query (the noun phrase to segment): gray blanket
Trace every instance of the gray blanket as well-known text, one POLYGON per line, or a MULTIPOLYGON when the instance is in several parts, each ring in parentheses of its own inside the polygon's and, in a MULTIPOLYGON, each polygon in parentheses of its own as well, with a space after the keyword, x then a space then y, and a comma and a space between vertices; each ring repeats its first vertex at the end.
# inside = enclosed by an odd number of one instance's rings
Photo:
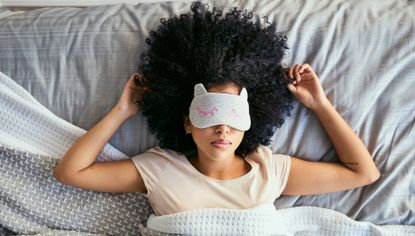
POLYGON ((1 182, 0 189, 0 213, 1 217, 0 223, 12 231, 21 234, 46 234, 55 235, 59 233, 88 233, 112 235, 139 235, 139 223, 145 223, 148 216, 152 211, 145 197, 140 194, 127 193, 121 194, 99 193, 77 189, 60 184, 52 177, 52 171, 58 159, 41 155, 22 152, 18 150, 0 147, 0 178, 1 182))
MULTIPOLYGON (((55 180, 52 173, 57 162, 74 140, 85 132, 81 129, 56 116, 36 101, 31 95, 5 75, 0 72, 0 199, 0 224, 4 234, 14 232, 21 234, 47 234, 88 233, 112 235, 139 235, 139 225, 145 222, 148 216, 152 211, 147 199, 140 193, 129 193, 121 194, 92 192, 65 186, 55 180)), ((122 159, 126 157, 107 143, 99 157, 98 161, 122 159)))

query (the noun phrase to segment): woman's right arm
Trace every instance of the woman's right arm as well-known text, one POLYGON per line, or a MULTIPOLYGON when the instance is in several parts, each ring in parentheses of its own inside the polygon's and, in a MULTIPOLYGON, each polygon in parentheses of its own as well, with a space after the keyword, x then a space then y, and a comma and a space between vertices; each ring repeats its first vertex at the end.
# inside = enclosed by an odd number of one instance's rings
POLYGON ((97 124, 83 136, 76 141, 66 153, 55 168, 53 175, 56 179, 64 184, 73 186, 79 188, 102 192, 147 192, 143 181, 139 172, 131 160, 125 160, 105 162, 95 162, 103 148, 115 132, 127 118, 137 113, 138 109, 137 105, 133 103, 133 98, 139 93, 144 93, 146 89, 141 87, 137 88, 132 77, 126 85, 122 95, 117 105, 97 124))

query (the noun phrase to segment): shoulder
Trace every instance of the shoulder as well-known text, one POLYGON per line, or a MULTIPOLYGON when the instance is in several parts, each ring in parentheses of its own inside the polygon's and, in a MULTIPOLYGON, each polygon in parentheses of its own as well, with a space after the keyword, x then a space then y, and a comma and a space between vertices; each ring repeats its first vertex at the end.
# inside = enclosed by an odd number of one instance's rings
POLYGON ((260 145, 256 150, 249 154, 246 158, 249 161, 257 163, 261 168, 265 168, 270 170, 270 171, 274 172, 279 169, 284 168, 282 169, 289 168, 291 164, 291 157, 287 155, 283 154, 275 154, 270 148, 266 146, 260 145))
POLYGON ((179 153, 170 149, 167 149, 157 146, 152 148, 151 148, 144 152, 133 157, 131 158, 136 158, 151 157, 158 158, 156 157, 168 159, 173 158, 178 158, 182 156, 183 155, 179 153))
POLYGON ((135 156, 130 159, 132 159, 134 163, 142 163, 151 162, 157 165, 161 165, 166 164, 170 162, 174 162, 182 159, 183 155, 175 151, 169 149, 165 149, 158 146, 155 147, 150 149, 149 149, 143 153, 135 156))
POLYGON ((268 177, 267 179, 271 181, 275 185, 274 187, 280 186, 278 189, 279 193, 275 196, 279 196, 284 188, 287 182, 290 170, 291 162, 291 157, 287 155, 281 154, 274 154, 270 148, 266 146, 259 146, 250 156, 251 159, 259 165, 260 170, 262 174, 268 177))
POLYGON ((273 152, 268 146, 260 145, 257 149, 250 154, 248 156, 254 159, 260 159, 264 161, 271 161, 274 159, 289 159, 290 157, 290 156, 283 154, 279 154, 273 153, 273 152))
POLYGON ((178 157, 184 156, 183 155, 175 151, 170 149, 162 148, 159 146, 157 146, 153 148, 147 150, 144 154, 160 156, 160 157, 169 158, 180 158, 178 157))

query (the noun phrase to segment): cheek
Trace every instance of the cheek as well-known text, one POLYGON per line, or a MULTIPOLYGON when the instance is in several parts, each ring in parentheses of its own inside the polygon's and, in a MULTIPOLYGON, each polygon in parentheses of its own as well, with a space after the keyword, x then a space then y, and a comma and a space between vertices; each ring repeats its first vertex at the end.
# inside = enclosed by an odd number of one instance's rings
POLYGON ((206 138, 211 136, 212 135, 212 131, 208 128, 202 129, 197 128, 193 128, 192 133, 193 138, 195 141, 203 139, 207 139, 206 138))
POLYGON ((236 135, 237 139, 241 142, 244 136, 244 132, 238 132, 236 135))
POLYGON ((231 141, 238 146, 239 146, 242 141, 245 132, 237 131, 238 130, 233 130, 232 133, 229 138, 233 140, 231 141))

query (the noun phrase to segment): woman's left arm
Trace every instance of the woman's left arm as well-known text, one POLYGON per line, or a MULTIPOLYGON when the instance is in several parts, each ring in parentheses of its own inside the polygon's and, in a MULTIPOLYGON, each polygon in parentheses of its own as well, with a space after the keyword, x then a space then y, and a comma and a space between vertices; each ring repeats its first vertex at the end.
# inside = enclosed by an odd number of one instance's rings
POLYGON ((306 195, 317 194, 340 191, 359 187, 373 183, 380 177, 380 173, 372 159, 370 154, 360 139, 335 109, 325 95, 323 89, 317 76, 308 64, 302 64, 289 69, 288 76, 296 79, 293 83, 288 85, 288 88, 298 100, 315 113, 331 141, 341 163, 311 162, 292 157, 291 162, 291 168, 287 184, 282 194, 287 195, 306 195))

